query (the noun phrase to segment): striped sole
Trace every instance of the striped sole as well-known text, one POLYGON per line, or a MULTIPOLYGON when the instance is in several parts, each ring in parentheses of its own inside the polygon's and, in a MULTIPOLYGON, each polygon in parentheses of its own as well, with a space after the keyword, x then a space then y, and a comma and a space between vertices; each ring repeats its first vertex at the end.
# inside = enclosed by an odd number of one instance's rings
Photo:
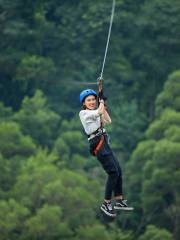
POLYGON ((100 209, 107 215, 111 217, 116 217, 116 214, 112 214, 108 212, 102 207, 100 209))
POLYGON ((119 210, 117 209, 122 210, 131 211, 135 209, 132 207, 122 207, 114 206, 114 210, 115 209, 119 210))

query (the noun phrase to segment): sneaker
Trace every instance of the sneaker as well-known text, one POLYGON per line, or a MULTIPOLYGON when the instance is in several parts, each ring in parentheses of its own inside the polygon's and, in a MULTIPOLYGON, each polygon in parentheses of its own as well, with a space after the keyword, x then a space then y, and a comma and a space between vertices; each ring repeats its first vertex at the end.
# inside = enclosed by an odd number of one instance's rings
POLYGON ((107 215, 112 217, 116 217, 116 215, 114 211, 113 207, 111 203, 108 203, 104 202, 101 206, 101 210, 107 215))
POLYGON ((114 206, 114 209, 116 209, 129 210, 130 211, 134 209, 133 207, 129 207, 127 204, 127 200, 123 199, 121 200, 117 200, 114 206))

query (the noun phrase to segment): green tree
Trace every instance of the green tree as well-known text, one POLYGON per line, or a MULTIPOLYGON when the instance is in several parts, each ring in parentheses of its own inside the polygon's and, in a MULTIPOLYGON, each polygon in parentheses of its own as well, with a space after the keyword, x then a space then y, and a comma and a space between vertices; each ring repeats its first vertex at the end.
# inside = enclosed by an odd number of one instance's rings
MULTIPOLYGON (((132 22, 129 31, 132 38, 126 37, 127 41, 125 49, 129 52, 130 58, 133 63, 133 67, 135 67, 137 72, 138 70, 145 73, 145 77, 137 79, 138 88, 136 92, 138 93, 137 98, 141 97, 140 104, 144 110, 147 109, 151 116, 153 116, 154 108, 154 101, 158 92, 160 92, 165 79, 167 79, 167 75, 179 68, 179 53, 178 43, 180 28, 179 22, 180 18, 179 12, 180 10, 180 5, 178 0, 169 1, 167 0, 154 0, 150 1, 140 1, 136 8, 132 9, 138 12, 132 16, 131 14, 127 15, 127 21, 132 22)), ((130 13, 131 7, 127 6, 128 11, 126 12, 130 13)), ((129 4, 131 5, 133 1, 129 4)))
POLYGON ((19 124, 16 123, 12 121, 13 117, 13 113, 11 108, 7 108, 2 105, 0 107, 0 117, 1 121, 0 126, 0 167, 2 171, 0 177, 0 187, 1 197, 3 197, 7 196, 11 188, 14 184, 16 177, 17 176, 22 163, 26 157, 28 157, 36 152, 36 146, 30 136, 24 135, 21 131, 19 124))
POLYGON ((0 119, 5 120, 11 119, 11 118, 13 114, 12 109, 9 107, 5 107, 3 103, 1 101, 0 104, 0 119))
POLYGON ((21 109, 14 115, 14 119, 21 125, 21 128, 24 133, 29 135, 33 138, 35 142, 43 146, 50 146, 57 135, 56 130, 57 132, 59 121, 60 123, 60 116, 51 110, 50 109, 47 105, 47 100, 46 98, 40 90, 37 90, 35 94, 32 98, 26 97, 23 100, 21 109))
POLYGON ((172 109, 176 111, 180 111, 180 95, 179 97, 180 86, 179 82, 180 76, 180 70, 178 71, 176 71, 169 75, 168 79, 165 84, 164 87, 163 91, 159 94, 156 100, 156 111, 157 115, 160 115, 164 109, 168 108, 172 109))
POLYGON ((15 198, 22 204, 28 207, 32 210, 32 209, 36 209, 42 206, 43 202, 42 193, 44 186, 50 182, 56 180, 58 177, 58 170, 55 165, 51 164, 56 161, 57 157, 52 154, 48 154, 46 151, 42 150, 38 150, 36 154, 36 155, 30 157, 26 162, 20 172, 17 178, 13 191, 15 198))
POLYGON ((102 225, 98 223, 92 225, 78 228, 77 231, 77 237, 74 239, 80 239, 89 240, 98 239, 121 240, 128 240, 132 239, 131 233, 127 232, 124 232, 119 229, 114 225, 108 227, 110 228, 107 229, 102 225))
POLYGON ((79 169, 84 167, 86 162, 86 158, 82 156, 84 155, 86 156, 88 151, 87 150, 88 147, 85 141, 85 139, 83 135, 78 131, 73 130, 71 131, 63 131, 60 136, 55 142, 54 147, 54 152, 58 155, 60 159, 67 168, 72 169, 79 169))
POLYGON ((138 110, 137 103, 134 101, 130 102, 126 102, 122 100, 121 100, 119 104, 117 102, 116 105, 112 108, 111 106, 110 110, 112 113, 112 120, 113 124, 110 130, 113 140, 112 145, 114 149, 117 149, 121 156, 119 157, 125 161, 129 158, 132 151, 135 147, 138 141, 140 141, 143 137, 143 130, 145 129, 147 122, 145 115, 138 110))
POLYGON ((1 238, 2 240, 11 239, 16 239, 19 237, 19 233, 21 233, 25 226, 24 221, 25 223, 25 221, 29 215, 29 213, 28 209, 18 203, 18 202, 13 199, 9 199, 8 201, 1 200, 0 203, 0 232, 1 238))
POLYGON ((94 222, 95 216, 95 209, 93 210, 88 206, 94 206, 97 201, 98 201, 100 193, 96 190, 101 188, 96 180, 88 180, 85 174, 79 173, 64 169, 58 170, 60 169, 56 167, 57 157, 51 153, 50 155, 45 152, 41 150, 42 151, 38 151, 37 155, 30 157, 26 163, 23 167, 18 177, 17 176, 17 181, 13 189, 13 195, 16 200, 21 204, 29 209, 32 214, 42 208, 46 203, 50 206, 57 206, 61 207, 62 211, 62 221, 68 224, 69 228, 73 230, 74 229, 80 226, 89 224, 94 222))
POLYGON ((28 219, 25 224, 24 236, 27 240, 29 238, 34 240, 47 239, 47 240, 60 238, 64 238, 64 239, 68 238, 71 234, 69 227, 66 223, 62 221, 62 211, 61 207, 57 206, 48 206, 46 203, 42 208, 38 209, 35 215, 28 219))
POLYGON ((0 151, 4 157, 10 158, 16 156, 20 155, 21 156, 27 156, 27 157, 34 153, 36 149, 36 147, 34 143, 31 138, 31 137, 25 135, 21 132, 19 124, 18 124, 14 122, 1 122, 0 125, 0 151))
MULTIPOLYGON (((161 97, 168 92, 167 87, 168 85, 168 89, 173 89, 175 77, 170 77, 165 85, 164 91, 157 97, 157 110, 162 109, 157 117, 150 125, 146 132, 146 136, 147 140, 140 143, 134 152, 130 161, 127 165, 128 170, 127 175, 128 173, 129 188, 134 190, 130 195, 133 200, 135 200, 138 211, 142 214, 141 223, 140 225, 143 226, 147 224, 156 222, 156 225, 168 229, 173 232, 175 239, 178 239, 179 231, 178 222, 179 216, 179 198, 180 200, 179 191, 179 180, 180 175, 179 170, 180 145, 179 138, 177 135, 180 129, 180 114, 178 110, 173 109, 174 104, 173 99, 176 103, 176 91, 171 91, 172 94, 171 99, 171 105, 168 104, 165 108, 165 99, 161 97), (142 169, 141 173, 138 169, 142 169)), ((177 76, 177 73, 174 73, 170 76, 177 76)), ((177 83, 175 88, 179 88, 179 84, 177 83)))
POLYGON ((146 230, 145 233, 138 238, 140 240, 150 240, 148 239, 157 240, 172 240, 173 237, 172 234, 165 229, 160 229, 152 225, 148 225, 146 230))
POLYGON ((31 88, 31 92, 34 93, 34 89, 40 88, 43 89, 48 88, 48 85, 52 83, 50 82, 53 80, 56 70, 53 62, 51 58, 44 58, 40 56, 33 55, 31 56, 25 56, 25 57, 21 59, 21 63, 17 67, 15 79, 20 82, 21 87, 25 92, 30 86, 31 88))

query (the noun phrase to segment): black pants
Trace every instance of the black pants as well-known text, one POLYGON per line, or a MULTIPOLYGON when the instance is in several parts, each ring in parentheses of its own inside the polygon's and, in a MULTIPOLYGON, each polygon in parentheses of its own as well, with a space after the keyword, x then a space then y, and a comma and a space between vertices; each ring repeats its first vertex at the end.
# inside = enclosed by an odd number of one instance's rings
MULTIPOLYGON (((113 153, 108 143, 108 139, 106 134, 105 136, 105 140, 102 146, 97 154, 97 158, 101 164, 103 168, 107 174, 108 175, 106 183, 105 192, 105 199, 110 200, 112 196, 112 193, 114 193, 114 196, 118 196, 123 194, 122 191, 122 172, 119 163, 113 153)), ((98 137, 93 138, 95 139, 90 140, 90 149, 91 149, 96 145, 99 140, 98 137)))

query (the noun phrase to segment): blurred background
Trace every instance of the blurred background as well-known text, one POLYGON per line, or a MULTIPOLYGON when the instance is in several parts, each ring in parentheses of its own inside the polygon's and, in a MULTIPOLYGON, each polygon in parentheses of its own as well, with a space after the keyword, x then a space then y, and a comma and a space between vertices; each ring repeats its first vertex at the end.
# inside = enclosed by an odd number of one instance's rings
POLYGON ((104 196, 104 185, 106 176, 97 160, 89 155, 87 138, 83 133, 78 114, 81 108, 79 101, 79 92, 86 88, 98 88, 85 83, 91 81, 95 82, 100 73, 107 36, 112 2, 108 0, 36 0, 32 1, 14 0, 0 0, 0 240, 105 240, 177 240, 180 235, 180 170, 179 166, 180 152, 180 0, 116 0, 116 9, 109 49, 104 74, 104 90, 108 100, 107 104, 113 123, 108 129, 111 139, 111 143, 123 169, 124 191, 126 197, 135 210, 130 213, 120 212, 114 221, 102 215, 99 208, 104 196))

